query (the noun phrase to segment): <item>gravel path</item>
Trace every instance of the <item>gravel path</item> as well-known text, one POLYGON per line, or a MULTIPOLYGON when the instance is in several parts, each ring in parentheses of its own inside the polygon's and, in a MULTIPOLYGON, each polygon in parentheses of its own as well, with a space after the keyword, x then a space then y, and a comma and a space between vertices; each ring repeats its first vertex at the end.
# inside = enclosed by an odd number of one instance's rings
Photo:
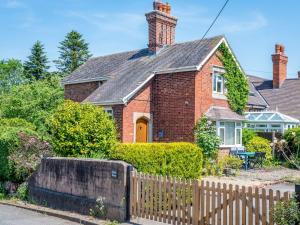
POLYGON ((260 187, 271 188, 275 190, 290 191, 294 191, 294 184, 290 183, 286 183, 286 181, 300 180, 300 170, 293 170, 285 168, 280 168, 278 169, 260 169, 250 170, 246 171, 242 170, 240 172, 237 176, 233 177, 204 177, 203 180, 208 181, 220 182, 223 183, 243 186, 260 187))

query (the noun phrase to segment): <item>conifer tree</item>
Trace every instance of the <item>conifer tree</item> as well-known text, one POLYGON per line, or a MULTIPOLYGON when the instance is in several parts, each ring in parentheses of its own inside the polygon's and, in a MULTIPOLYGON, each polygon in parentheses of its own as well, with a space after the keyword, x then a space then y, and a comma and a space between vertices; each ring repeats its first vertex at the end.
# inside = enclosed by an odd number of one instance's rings
POLYGON ((67 34, 64 41, 60 42, 59 51, 60 54, 59 59, 54 61, 59 71, 64 74, 67 75, 71 73, 88 60, 91 56, 90 52, 89 51, 88 44, 83 38, 81 34, 76 31, 73 30, 67 34))
POLYGON ((25 61, 24 66, 25 77, 32 81, 35 80, 39 80, 45 78, 48 74, 48 69, 50 68, 48 65, 48 59, 45 52, 43 44, 39 41, 37 41, 33 46, 31 50, 31 55, 29 56, 27 61, 25 61))

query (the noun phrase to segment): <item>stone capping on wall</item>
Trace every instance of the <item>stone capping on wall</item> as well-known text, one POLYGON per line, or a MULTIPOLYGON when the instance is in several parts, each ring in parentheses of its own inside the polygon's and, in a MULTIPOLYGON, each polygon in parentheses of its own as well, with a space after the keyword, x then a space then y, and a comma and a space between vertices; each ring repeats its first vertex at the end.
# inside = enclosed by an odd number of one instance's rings
POLYGON ((116 161, 89 159, 59 158, 43 158, 38 170, 29 178, 29 197, 36 203, 52 208, 80 213, 86 215, 90 215, 90 210, 95 208, 97 199, 102 199, 105 211, 101 218, 115 220, 122 222, 129 219, 129 207, 130 173, 133 169, 132 166, 122 161, 116 161))

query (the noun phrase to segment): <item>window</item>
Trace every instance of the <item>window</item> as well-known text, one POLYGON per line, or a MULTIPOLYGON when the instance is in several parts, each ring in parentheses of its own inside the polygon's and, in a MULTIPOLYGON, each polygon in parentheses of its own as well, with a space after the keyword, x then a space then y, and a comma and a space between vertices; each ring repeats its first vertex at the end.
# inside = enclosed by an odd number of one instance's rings
POLYGON ((218 72, 214 72, 213 77, 213 92, 219 94, 224 94, 224 77, 220 74, 218 72))
POLYGON ((110 107, 105 107, 104 110, 110 117, 111 118, 115 117, 113 115, 113 109, 110 107))
POLYGON ((217 123, 218 129, 218 134, 221 140, 221 145, 224 146, 232 146, 241 145, 242 143, 242 123, 238 122, 237 123, 233 122, 219 122, 217 123))

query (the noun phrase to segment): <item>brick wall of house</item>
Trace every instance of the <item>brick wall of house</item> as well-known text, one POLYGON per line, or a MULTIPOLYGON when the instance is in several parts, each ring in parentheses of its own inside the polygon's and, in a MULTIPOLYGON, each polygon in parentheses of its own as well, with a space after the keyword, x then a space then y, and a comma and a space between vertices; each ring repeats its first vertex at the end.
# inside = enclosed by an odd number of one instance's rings
POLYGON ((196 75, 195 80, 195 122, 197 122, 208 110, 211 106, 215 106, 228 107, 228 101, 226 100, 213 98, 212 82, 212 78, 213 66, 217 66, 222 67, 223 65, 221 61, 219 60, 218 56, 219 52, 216 52, 207 62, 202 68, 196 75))
POLYGON ((127 105, 123 108, 122 135, 122 141, 125 143, 130 143, 134 142, 134 131, 135 133, 134 127, 135 121, 133 121, 134 119, 134 113, 150 113, 150 103, 151 99, 150 95, 151 89, 151 82, 147 83, 144 88, 137 93, 127 105))
POLYGON ((73 100, 73 101, 77 102, 81 102, 84 100, 93 92, 99 87, 100 83, 98 82, 86 82, 88 83, 73 84, 69 84, 64 86, 64 91, 65 89, 64 95, 65 93, 65 99, 73 100))
POLYGON ((152 105, 151 109, 153 114, 153 141, 165 142, 184 141, 191 142, 194 140, 193 136, 195 96, 195 72, 181 72, 183 73, 166 74, 156 75, 152 84, 152 91, 153 95, 152 100, 152 105), (162 136, 158 136, 160 132, 162 136))
POLYGON ((118 138, 121 142, 122 141, 123 135, 123 113, 124 105, 114 105, 112 106, 113 112, 113 114, 116 126, 118 133, 118 138))

